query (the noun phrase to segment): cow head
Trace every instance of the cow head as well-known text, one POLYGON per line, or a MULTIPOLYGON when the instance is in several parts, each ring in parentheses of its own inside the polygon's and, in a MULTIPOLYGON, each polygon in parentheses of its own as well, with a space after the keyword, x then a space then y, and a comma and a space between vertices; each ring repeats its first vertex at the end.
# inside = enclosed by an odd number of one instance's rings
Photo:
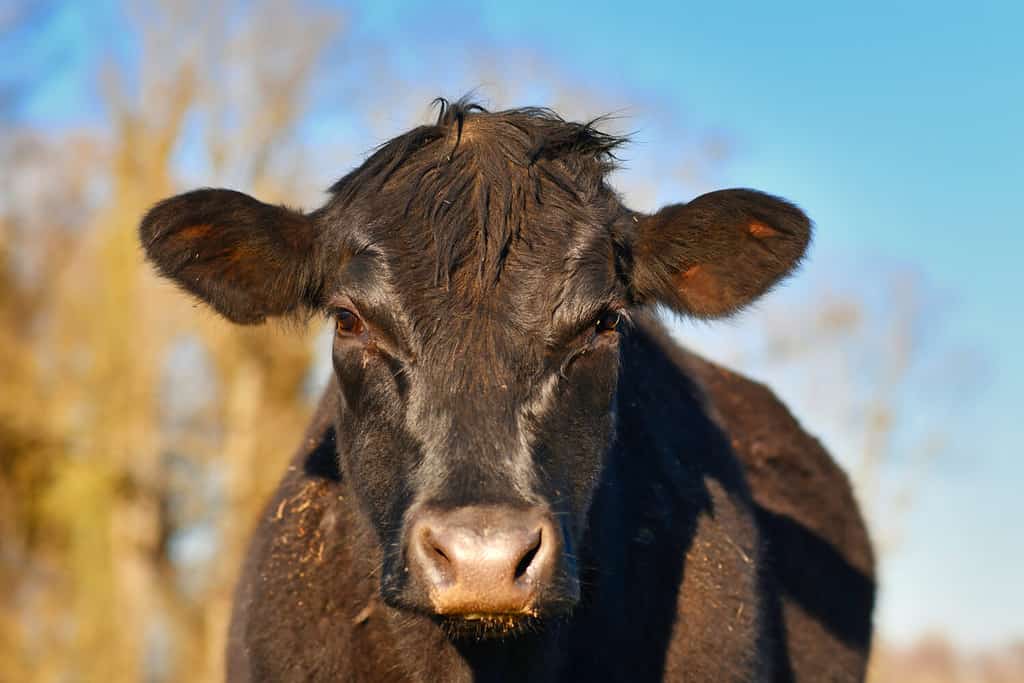
POLYGON ((143 219, 140 235, 147 254, 159 271, 236 323, 252 324, 270 317, 321 311, 334 319, 333 362, 340 394, 337 434, 339 465, 383 551, 381 595, 393 607, 432 615, 477 634, 494 622, 506 627, 570 611, 580 597, 576 553, 614 431, 620 336, 629 333, 630 312, 658 302, 684 315, 712 318, 728 315, 761 296, 795 267, 809 243, 810 224, 802 212, 784 200, 750 190, 720 190, 648 215, 628 210, 605 181, 621 139, 534 108, 490 113, 470 104, 442 105, 439 119, 383 144, 365 163, 335 184, 325 206, 307 214, 227 190, 199 189, 158 203, 143 219))

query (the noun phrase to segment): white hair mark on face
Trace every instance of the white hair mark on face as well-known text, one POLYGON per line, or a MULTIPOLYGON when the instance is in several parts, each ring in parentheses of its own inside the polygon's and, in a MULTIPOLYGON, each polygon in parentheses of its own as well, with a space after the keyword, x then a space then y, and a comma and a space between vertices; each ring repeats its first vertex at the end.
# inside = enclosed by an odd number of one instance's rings
POLYGON ((509 456, 509 463, 515 472, 517 482, 529 482, 532 488, 536 486, 537 468, 533 455, 536 439, 535 428, 549 412, 554 404, 556 386, 561 378, 558 371, 550 373, 535 386, 530 395, 519 407, 517 418, 518 446, 517 451, 509 456))
POLYGON ((419 383, 413 383, 409 395, 406 412, 406 423, 411 426, 410 433, 414 435, 419 444, 422 457, 415 467, 419 471, 427 466, 432 457, 436 457, 446 451, 448 435, 452 429, 454 420, 450 412, 440 410, 436 401, 432 401, 426 386, 419 383))

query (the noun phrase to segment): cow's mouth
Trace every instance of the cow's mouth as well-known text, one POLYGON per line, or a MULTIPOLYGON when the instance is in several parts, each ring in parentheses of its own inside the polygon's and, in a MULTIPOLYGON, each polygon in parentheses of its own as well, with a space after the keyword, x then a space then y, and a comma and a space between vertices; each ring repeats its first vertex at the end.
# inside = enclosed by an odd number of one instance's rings
POLYGON ((512 638, 530 633, 536 633, 542 630, 544 622, 535 613, 519 612, 515 613, 470 613, 454 615, 436 615, 435 618, 449 637, 454 640, 490 640, 512 638))

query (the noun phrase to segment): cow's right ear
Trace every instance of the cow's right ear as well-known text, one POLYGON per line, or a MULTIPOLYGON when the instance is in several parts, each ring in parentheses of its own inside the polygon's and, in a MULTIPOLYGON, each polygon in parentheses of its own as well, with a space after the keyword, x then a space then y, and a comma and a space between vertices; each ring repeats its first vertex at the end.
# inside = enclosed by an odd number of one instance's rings
POLYGON ((154 206, 144 217, 140 226, 140 237, 147 256, 162 274, 212 306, 225 317, 237 323, 256 324, 271 316, 285 315, 315 305, 322 280, 316 226, 310 218, 298 211, 263 203, 243 193, 221 189, 201 189, 167 199, 154 206))
POLYGON ((686 204, 670 205, 651 215, 637 214, 634 218, 632 289, 634 297, 641 303, 660 303, 682 314, 704 318, 717 318, 730 315, 758 299, 798 266, 810 242, 812 230, 811 222, 801 210, 786 200, 753 190, 735 189, 707 193, 686 204))

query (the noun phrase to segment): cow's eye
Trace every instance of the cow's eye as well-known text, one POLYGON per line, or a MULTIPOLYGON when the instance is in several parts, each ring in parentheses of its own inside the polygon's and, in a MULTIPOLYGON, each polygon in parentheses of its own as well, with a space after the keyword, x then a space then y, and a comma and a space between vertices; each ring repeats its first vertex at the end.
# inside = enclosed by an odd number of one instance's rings
POLYGON ((364 326, 362 321, 357 314, 347 309, 339 309, 335 312, 336 328, 336 334, 339 336, 358 336, 362 334, 364 330, 364 326))
POLYGON ((617 311, 608 311, 601 316, 597 321, 596 326, 596 331, 599 333, 610 332, 617 330, 621 320, 621 313, 617 311))

